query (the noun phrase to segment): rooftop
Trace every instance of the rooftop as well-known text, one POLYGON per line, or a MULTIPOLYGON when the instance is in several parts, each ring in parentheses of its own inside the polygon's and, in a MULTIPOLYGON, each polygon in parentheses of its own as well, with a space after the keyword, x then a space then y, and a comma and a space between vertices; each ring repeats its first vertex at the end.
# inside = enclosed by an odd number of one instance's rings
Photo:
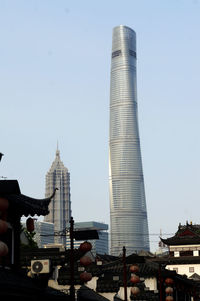
POLYGON ((186 223, 186 225, 183 225, 179 224, 178 230, 173 237, 172 237, 165 239, 160 238, 162 242, 167 245, 183 245, 200 244, 200 225, 198 224, 186 223))
POLYGON ((75 229, 94 230, 108 230, 108 224, 103 223, 99 222, 91 221, 88 221, 84 222, 75 222, 74 227, 75 229))
POLYGON ((21 194, 18 182, 17 180, 0 180, 0 197, 6 198, 9 202, 9 206, 8 210, 13 212, 16 213, 21 216, 23 215, 27 216, 30 215, 32 216, 36 214, 39 215, 47 215, 49 211, 48 206, 50 202, 52 197, 55 195, 55 190, 54 192, 50 197, 43 199, 37 199, 21 194))

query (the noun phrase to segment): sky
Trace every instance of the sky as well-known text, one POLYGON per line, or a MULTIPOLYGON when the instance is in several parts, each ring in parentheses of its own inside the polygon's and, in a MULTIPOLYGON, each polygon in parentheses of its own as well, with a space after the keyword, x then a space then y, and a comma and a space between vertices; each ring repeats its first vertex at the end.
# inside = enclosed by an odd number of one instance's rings
POLYGON ((133 28, 137 35, 137 82, 139 125, 151 248, 156 250, 161 230, 164 237, 172 236, 177 230, 179 222, 184 225, 186 221, 200 224, 199 212, 200 208, 200 141, 199 137, 200 121, 200 57, 200 0, 140 0, 108 1, 24 0, 0 0, 0 92, 1 114, 0 135, 1 139, 0 150, 4 155, 0 164, 0 176, 9 179, 17 179, 22 193, 37 198, 43 198, 45 193, 45 176, 54 159, 58 140, 61 159, 70 172, 71 188, 72 214, 76 222, 89 220, 110 223, 109 206, 108 165, 110 74, 111 59, 112 28, 121 24, 133 28))

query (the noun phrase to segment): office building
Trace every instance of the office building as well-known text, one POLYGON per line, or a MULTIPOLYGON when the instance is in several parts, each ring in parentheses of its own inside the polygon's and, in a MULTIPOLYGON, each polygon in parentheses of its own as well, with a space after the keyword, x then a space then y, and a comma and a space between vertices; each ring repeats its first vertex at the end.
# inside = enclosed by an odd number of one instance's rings
MULTIPOLYGON (((34 240, 37 244, 38 248, 44 248, 46 244, 54 244, 54 225, 53 223, 49 223, 47 222, 34 220, 34 232, 35 234, 33 238, 34 240)), ((28 244, 27 243, 27 238, 25 233, 24 235, 22 231, 21 236, 21 240, 24 245, 28 244)), ((22 222, 22 226, 26 229, 27 227, 26 223, 22 222)))
MULTIPOLYGON (((82 230, 96 230, 98 233, 99 239, 91 239, 93 240, 88 239, 87 241, 89 241, 92 245, 92 252, 94 255, 99 254, 108 254, 109 250, 108 245, 108 225, 103 223, 93 221, 90 221, 86 222, 78 222, 74 224, 74 228, 75 232, 77 230, 81 231, 82 230)), ((79 241, 74 240, 74 248, 79 248, 80 244, 84 241, 79 241)), ((66 248, 69 249, 70 247, 70 239, 68 235, 67 239, 66 248)))
POLYGON ((46 244, 53 244, 54 242, 54 224, 52 223, 40 221, 36 221, 34 224, 35 228, 35 230, 34 230, 36 234, 35 233, 34 239, 36 242, 38 247, 43 249, 46 244))
POLYGON ((122 251, 123 246, 125 246, 128 254, 141 250, 149 251, 149 240, 147 216, 144 183, 142 165, 138 124, 137 92, 136 79, 136 33, 129 27, 121 25, 113 29, 112 46, 110 94, 110 122, 109 145, 109 179, 110 201, 110 215, 111 237, 111 254, 118 256, 122 251))
POLYGON ((71 215, 70 187, 70 175, 67 168, 64 165, 60 158, 60 153, 57 147, 56 153, 56 157, 52 164, 50 169, 46 175, 46 196, 51 195, 55 188, 59 189, 56 192, 54 197, 50 203, 49 208, 49 214, 45 218, 45 222, 49 222, 54 224, 54 230, 57 234, 53 242, 65 245, 66 243, 66 237, 61 235, 64 230, 69 222, 71 215))

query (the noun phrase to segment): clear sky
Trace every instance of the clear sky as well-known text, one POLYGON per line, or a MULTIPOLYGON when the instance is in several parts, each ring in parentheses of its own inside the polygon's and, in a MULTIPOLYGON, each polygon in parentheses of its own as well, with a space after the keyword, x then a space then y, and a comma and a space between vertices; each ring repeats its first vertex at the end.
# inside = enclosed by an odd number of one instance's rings
POLYGON ((149 225, 151 246, 155 248, 158 241, 158 234, 161 228, 163 233, 175 233, 179 222, 184 223, 188 220, 200 224, 200 141, 199 137, 200 121, 200 2, 196 0, 141 0, 107 1, 21 0, 0 0, 0 81, 1 123, 0 127, 1 145, 0 151, 5 154, 0 164, 0 176, 18 180, 23 194, 43 199, 45 191, 45 175, 54 159, 58 139, 61 158, 71 175, 71 191, 72 209, 75 222, 91 220, 109 223, 108 156, 110 64, 111 56, 112 31, 113 27, 122 24, 133 28, 137 34, 137 72, 139 123, 149 225))

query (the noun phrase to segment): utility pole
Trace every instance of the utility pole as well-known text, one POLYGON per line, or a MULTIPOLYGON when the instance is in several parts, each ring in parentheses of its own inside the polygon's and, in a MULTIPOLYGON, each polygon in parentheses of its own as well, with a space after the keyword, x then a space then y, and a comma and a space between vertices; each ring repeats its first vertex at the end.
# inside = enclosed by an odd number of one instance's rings
POLYGON ((123 250, 123 276, 124 292, 124 301, 127 301, 127 275, 126 260, 126 249, 124 245, 123 250))
POLYGON ((161 263, 159 263, 159 269, 158 273, 159 283, 159 300, 162 301, 163 301, 162 290, 162 275, 161 271, 162 271, 161 267, 161 263))
POLYGON ((75 301, 75 296, 74 279, 74 222, 73 217, 71 217, 70 222, 70 300, 75 301))

